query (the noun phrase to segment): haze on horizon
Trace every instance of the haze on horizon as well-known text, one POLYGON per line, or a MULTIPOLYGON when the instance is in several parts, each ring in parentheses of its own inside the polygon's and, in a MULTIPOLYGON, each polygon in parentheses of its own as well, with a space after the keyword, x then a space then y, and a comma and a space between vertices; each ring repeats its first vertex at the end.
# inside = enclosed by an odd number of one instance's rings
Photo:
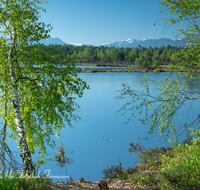
POLYGON ((160 15, 161 10, 166 8, 158 4, 163 0, 94 0, 57 0, 59 1, 52 0, 48 0, 48 6, 46 3, 42 5, 46 9, 46 13, 42 11, 40 21, 44 22, 47 24, 52 24, 53 28, 49 35, 60 38, 63 41, 67 43, 81 44, 98 45, 122 41, 125 41, 131 38, 136 39, 151 39, 168 38, 173 39, 175 29, 178 28, 178 25, 168 28, 161 19, 168 16, 164 13, 160 15), (158 22, 154 27, 154 22, 158 22))

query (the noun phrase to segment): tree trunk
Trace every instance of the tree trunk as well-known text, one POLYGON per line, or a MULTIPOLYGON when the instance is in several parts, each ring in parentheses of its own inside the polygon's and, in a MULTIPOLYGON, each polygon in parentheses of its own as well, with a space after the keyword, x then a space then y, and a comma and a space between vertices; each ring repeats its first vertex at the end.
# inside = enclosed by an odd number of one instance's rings
POLYGON ((15 47, 15 39, 13 43, 11 41, 11 47, 8 53, 8 58, 10 65, 10 75, 12 84, 13 98, 14 116, 18 134, 18 138, 22 156, 23 162, 23 170, 24 174, 26 174, 31 175, 33 171, 33 165, 31 157, 31 154, 28 148, 27 142, 25 136, 24 128, 22 118, 21 120, 20 107, 19 98, 18 94, 18 90, 17 86, 16 81, 15 69, 13 61, 13 47, 15 47))
POLYGON ((6 120, 7 114, 6 116, 7 112, 6 114, 7 108, 7 103, 6 101, 5 108, 5 120, 4 127, 2 129, 3 138, 2 139, 2 155, 1 153, 2 157, 2 168, 3 168, 2 172, 5 173, 6 172, 5 157, 5 153, 6 149, 5 151, 6 141, 6 132, 7 122, 7 118, 6 120))
MULTIPOLYGON (((4 116, 5 114, 4 127, 2 129, 3 138, 2 139, 2 166, 3 170, 2 170, 4 174, 6 171, 6 167, 5 163, 6 157, 5 159, 6 145, 6 139, 7 133, 6 135, 7 121, 7 102, 8 104, 7 97, 8 88, 7 83, 5 89, 5 94, 6 94, 4 98, 5 100, 5 112, 4 116)), ((7 69, 5 66, 5 79, 7 75, 8 74, 7 69)))

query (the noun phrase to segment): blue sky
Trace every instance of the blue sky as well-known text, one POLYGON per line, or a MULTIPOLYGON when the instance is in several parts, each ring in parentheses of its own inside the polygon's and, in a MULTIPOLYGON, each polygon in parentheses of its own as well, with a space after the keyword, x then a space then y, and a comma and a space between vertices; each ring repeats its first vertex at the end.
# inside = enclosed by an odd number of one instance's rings
POLYGON ((167 26, 160 18, 166 17, 166 14, 160 15, 160 11, 165 8, 159 4, 162 0, 48 0, 48 5, 44 4, 43 7, 46 8, 46 13, 42 12, 40 21, 53 25, 53 29, 49 35, 57 37, 67 43, 98 45, 107 43, 111 43, 120 41, 124 41, 130 38, 139 39, 147 39, 170 38, 174 37, 171 33, 175 31, 175 26, 171 27, 168 31, 163 32, 167 26), (157 21, 160 21, 154 27, 153 23, 157 21))

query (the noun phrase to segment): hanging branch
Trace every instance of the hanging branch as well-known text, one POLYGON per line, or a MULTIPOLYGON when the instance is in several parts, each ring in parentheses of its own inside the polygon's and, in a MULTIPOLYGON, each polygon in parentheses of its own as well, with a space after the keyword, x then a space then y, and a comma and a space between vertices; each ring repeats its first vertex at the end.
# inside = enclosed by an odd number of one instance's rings
POLYGON ((7 136, 7 134, 5 134, 4 128, 6 127, 6 123, 5 123, 3 128, 2 129, 0 133, 0 146, 1 146, 3 151, 0 152, 0 163, 2 163, 2 172, 6 173, 4 172, 9 171, 13 171, 14 173, 22 169, 22 164, 21 164, 17 161, 15 156, 13 154, 14 151, 11 151, 5 140, 5 136, 7 136))

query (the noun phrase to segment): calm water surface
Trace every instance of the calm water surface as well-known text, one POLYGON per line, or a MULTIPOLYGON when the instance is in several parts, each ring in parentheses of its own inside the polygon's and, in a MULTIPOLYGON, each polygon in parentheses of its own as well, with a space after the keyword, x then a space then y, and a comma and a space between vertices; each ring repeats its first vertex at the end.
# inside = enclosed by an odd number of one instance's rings
MULTIPOLYGON (((127 83, 137 90, 141 91, 143 88, 142 73, 82 73, 77 76, 86 81, 90 88, 90 90, 86 90, 82 98, 77 100, 77 102, 80 106, 80 112, 76 113, 83 118, 78 124, 74 122, 73 125, 74 129, 70 128, 66 125, 66 128, 61 130, 61 135, 59 139, 53 138, 57 144, 66 144, 64 147, 70 151, 74 151, 73 154, 66 155, 70 157, 75 161, 72 165, 67 166, 67 175, 71 175, 74 180, 78 180, 81 176, 86 180, 94 181, 102 179, 99 177, 103 175, 101 170, 105 169, 107 164, 109 166, 119 164, 119 160, 122 164, 122 167, 127 168, 131 166, 135 166, 136 154, 128 152, 129 143, 138 141, 137 137, 143 138, 147 135, 146 130, 149 129, 148 126, 144 126, 136 119, 132 119, 128 124, 124 125, 131 113, 121 117, 121 113, 117 113, 117 110, 123 106, 128 100, 119 100, 115 97, 121 93, 115 91, 122 89, 122 83, 127 83)), ((49 162, 41 167, 38 171, 47 170, 51 170, 50 175, 55 176, 66 175, 64 168, 57 167, 55 162, 49 162)), ((155 136, 149 141, 142 141, 141 143, 147 148, 152 147, 154 143, 158 140, 156 133, 155 136)), ((156 81, 161 79, 164 75, 163 73, 157 73, 153 74, 148 74, 156 81)), ((199 104, 195 103, 193 111, 194 113, 194 118, 198 113, 199 104)), ((159 147, 170 145, 168 142, 161 140, 158 145, 159 147)), ((55 151, 48 147, 48 151, 51 157, 55 157, 55 151)), ((191 84, 190 89, 195 89, 197 84, 191 84)), ((155 83, 151 83, 150 88, 151 89, 155 88, 155 83)), ((66 179, 58 179, 59 178, 53 180, 55 181, 61 180, 66 182, 66 179)), ((36 161, 35 155, 32 160, 36 161)), ((184 140, 184 136, 179 138, 184 140)), ((156 93, 153 89, 152 94, 156 93)), ((10 144, 14 147, 13 143, 10 144)))
POLYGON ((78 65, 75 67, 84 68, 126 68, 128 67, 124 67, 112 66, 93 66, 85 65, 87 66, 82 65, 78 65))

